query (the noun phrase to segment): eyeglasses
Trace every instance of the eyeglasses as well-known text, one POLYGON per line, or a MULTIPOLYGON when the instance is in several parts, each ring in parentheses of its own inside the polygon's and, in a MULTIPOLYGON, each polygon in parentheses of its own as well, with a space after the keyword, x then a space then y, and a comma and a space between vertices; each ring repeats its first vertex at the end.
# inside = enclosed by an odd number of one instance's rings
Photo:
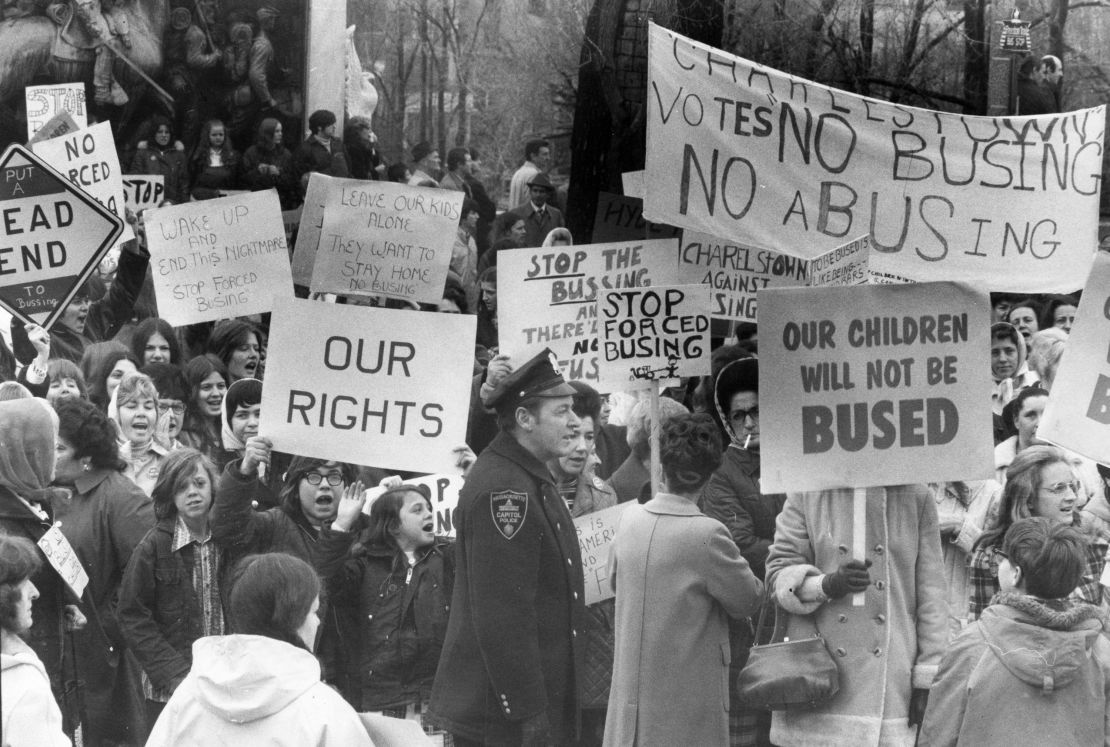
POLYGON ((343 476, 337 472, 329 472, 326 476, 316 472, 310 472, 305 477, 309 484, 315 486, 320 485, 325 478, 330 486, 338 486, 343 483, 343 476))
POLYGON ((1042 486, 1045 491, 1055 494, 1062 494, 1069 490, 1073 493, 1077 495, 1080 493, 1081 484, 1077 481, 1062 481, 1050 485, 1042 486))
POLYGON ((734 408, 730 414, 730 420, 737 422, 743 422, 750 417, 754 423, 759 421, 759 408, 758 405, 748 409, 734 408))
POLYGON ((996 558, 996 562, 1000 562, 1003 560, 1009 561, 1010 559, 1007 553, 1000 547, 996 547, 993 551, 996 558))
POLYGON ((166 413, 170 411, 177 415, 182 415, 185 411, 185 405, 179 401, 157 401, 157 408, 160 413, 166 413))

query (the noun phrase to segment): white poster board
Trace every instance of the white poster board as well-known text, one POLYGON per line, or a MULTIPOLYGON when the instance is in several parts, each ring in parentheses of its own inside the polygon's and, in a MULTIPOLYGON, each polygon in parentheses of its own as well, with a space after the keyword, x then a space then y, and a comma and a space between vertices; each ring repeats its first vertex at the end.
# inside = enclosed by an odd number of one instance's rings
POLYGON ((1091 248, 1098 245, 1098 209, 1106 119, 1104 106, 1049 115, 1025 117, 978 117, 915 108, 852 94, 787 74, 708 46, 650 23, 646 123, 647 137, 644 218, 810 259, 867 232, 872 240, 871 266, 879 272, 925 281, 958 280, 992 291, 1039 293, 1075 291, 1091 265, 1091 248))
POLYGON ((276 297, 293 297, 289 257, 277 191, 267 190, 211 200, 173 205, 148 211, 144 216, 156 297, 160 316, 175 326, 269 312, 276 297))
POLYGON ((85 84, 81 82, 48 85, 29 86, 25 88, 25 98, 27 118, 27 136, 29 140, 50 120, 62 111, 67 112, 81 129, 87 128, 87 113, 85 97, 85 84))
POLYGON ((597 384, 599 378, 598 359, 599 336, 596 299, 599 290, 677 284, 677 239, 661 239, 645 241, 558 247, 503 250, 498 254, 498 330, 501 351, 522 363, 549 347, 556 356, 565 378, 597 384))
POLYGON ((958 283, 924 283, 920 284, 766 290, 760 293, 760 391, 761 485, 765 493, 947 481, 984 479, 993 475, 993 447, 990 391, 989 294, 958 283))
POLYGON ((1037 429, 1037 436, 1083 455, 1103 464, 1110 464, 1110 253, 1099 252, 1090 273, 1050 392, 1050 396, 1037 429))
POLYGON ((597 314, 600 321, 601 345, 599 360, 599 379, 617 391, 651 388, 658 381, 710 374, 710 344, 709 287, 702 285, 667 285, 653 287, 600 291, 597 314))
POLYGON ((457 456, 451 450, 465 444, 473 363, 476 317, 353 306, 278 297, 272 314, 260 430, 273 440, 275 450, 389 469, 449 474, 456 471, 457 456))
POLYGON ((578 517, 574 519, 575 526, 579 542, 584 576, 584 602, 588 606, 615 596, 609 582, 608 569, 609 555, 623 511, 633 505, 639 505, 632 502, 625 502, 603 510, 578 517))

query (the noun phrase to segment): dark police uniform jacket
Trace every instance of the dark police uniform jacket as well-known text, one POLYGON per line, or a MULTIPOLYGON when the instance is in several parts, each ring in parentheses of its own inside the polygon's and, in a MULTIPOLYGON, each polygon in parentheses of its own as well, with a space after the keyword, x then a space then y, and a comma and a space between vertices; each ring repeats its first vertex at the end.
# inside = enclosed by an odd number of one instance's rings
POLYGON ((456 512, 456 574, 450 619, 432 694, 429 718, 454 734, 485 743, 520 743, 520 722, 547 710, 555 744, 575 740, 578 727, 578 680, 582 671, 584 603, 583 576, 577 534, 569 511, 558 493, 547 468, 511 436, 502 431, 476 461, 462 490, 456 512))

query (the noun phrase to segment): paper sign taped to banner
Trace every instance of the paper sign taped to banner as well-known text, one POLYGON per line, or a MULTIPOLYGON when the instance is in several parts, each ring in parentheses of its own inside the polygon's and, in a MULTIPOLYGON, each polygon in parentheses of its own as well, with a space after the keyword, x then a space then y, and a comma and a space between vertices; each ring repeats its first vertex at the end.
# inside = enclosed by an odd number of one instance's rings
POLYGON ((56 524, 42 535, 37 544, 51 565, 74 593, 80 599, 89 580, 88 575, 68 540, 56 524))
POLYGON ((993 448, 991 408, 989 294, 957 282, 834 288, 771 289, 760 292, 760 425, 762 490, 766 493, 984 479, 993 476, 993 448))
POLYGON ((87 113, 85 95, 85 84, 81 82, 48 85, 26 86, 25 91, 27 130, 27 136, 30 141, 44 125, 59 113, 64 111, 70 115, 79 128, 83 129, 87 127, 87 113))
POLYGON ((809 261, 809 285, 813 287, 836 287, 866 284, 870 281, 868 266, 870 250, 870 237, 865 235, 809 261))
POLYGON ((465 444, 476 330, 476 317, 343 305, 289 298, 277 298, 272 316, 260 428, 280 451, 389 469, 450 474, 457 470, 454 449, 465 444))
MULTIPOLYGON (((428 489, 435 523, 435 533, 440 536, 456 537, 456 528, 454 522, 454 512, 457 506, 464 479, 460 474, 432 474, 419 477, 415 477, 404 480, 403 485, 419 485, 428 489)), ((369 515, 374 501, 390 488, 377 487, 366 491, 367 501, 362 512, 369 515)))
POLYGON ((925 281, 957 279, 994 292, 1069 292, 1079 287, 1092 261, 1090 248, 1096 245, 1106 106, 1033 117, 979 117, 920 109, 859 96, 786 74, 708 46, 650 23, 647 135, 645 218, 811 259, 866 232, 872 240, 871 266, 878 271, 925 281))
POLYGON ((599 381, 608 383, 613 390, 629 390, 651 388, 658 381, 710 374, 710 347, 709 288, 703 285, 661 285, 652 287, 599 291, 597 315, 601 334, 599 365, 599 381))
POLYGON ((66 111, 61 111, 42 125, 35 134, 28 142, 28 146, 32 146, 36 143, 64 135, 83 128, 82 126, 77 124, 73 117, 66 111))
POLYGON ((1050 393, 1049 399, 1037 429, 1037 436, 1083 455, 1101 464, 1110 464, 1110 339, 1110 253, 1099 252, 1089 275, 1050 393))
POLYGON ((807 285, 808 262, 792 256, 713 237, 696 231, 684 231, 682 239, 679 270, 682 283, 703 283, 711 288, 711 314, 714 319, 757 322, 757 294, 760 289, 772 287, 796 287, 807 285))
POLYGON ((268 190, 229 197, 169 206, 148 211, 144 217, 155 290, 160 316, 175 326, 270 312, 276 297, 293 297, 289 257, 277 191, 268 190))
POLYGON ((52 166, 71 182, 117 215, 124 223, 124 230, 117 242, 122 242, 134 238, 134 233, 126 218, 122 175, 110 122, 100 122, 90 127, 57 137, 35 143, 32 147, 34 153, 52 166))
POLYGON ((390 182, 350 182, 333 184, 335 192, 329 193, 324 211, 310 285, 311 291, 363 295, 381 295, 411 301, 438 304, 442 299, 464 197, 463 192, 416 187, 390 182))
POLYGON ((500 349, 522 363, 548 347, 554 353, 566 378, 595 384, 599 381, 597 298, 598 290, 630 288, 677 284, 677 240, 653 240, 636 242, 503 250, 498 255, 498 329, 500 349))
POLYGON ((623 511, 636 503, 626 502, 592 513, 583 515, 574 519, 575 526, 579 542, 584 576, 584 601, 587 606, 614 597, 614 593, 610 585, 608 572, 609 555, 623 511))

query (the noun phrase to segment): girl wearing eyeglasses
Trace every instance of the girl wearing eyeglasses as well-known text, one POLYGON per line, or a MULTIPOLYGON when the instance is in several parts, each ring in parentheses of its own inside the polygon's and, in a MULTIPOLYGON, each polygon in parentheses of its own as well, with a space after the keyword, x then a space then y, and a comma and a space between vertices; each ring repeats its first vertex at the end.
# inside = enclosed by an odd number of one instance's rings
POLYGON ((1110 543, 1110 535, 1100 529, 1088 514, 1080 512, 1087 500, 1082 485, 1066 452, 1056 447, 1045 445, 1033 445, 1017 454, 1006 473, 1006 483, 998 506, 994 525, 979 538, 969 560, 969 620, 976 620, 999 590, 998 567, 1003 537, 1012 524, 1023 518, 1042 517, 1057 523, 1073 525, 1081 530, 1087 540, 1086 567, 1082 580, 1069 598, 1095 605, 1104 605, 1104 592, 1100 581, 1110 543))

